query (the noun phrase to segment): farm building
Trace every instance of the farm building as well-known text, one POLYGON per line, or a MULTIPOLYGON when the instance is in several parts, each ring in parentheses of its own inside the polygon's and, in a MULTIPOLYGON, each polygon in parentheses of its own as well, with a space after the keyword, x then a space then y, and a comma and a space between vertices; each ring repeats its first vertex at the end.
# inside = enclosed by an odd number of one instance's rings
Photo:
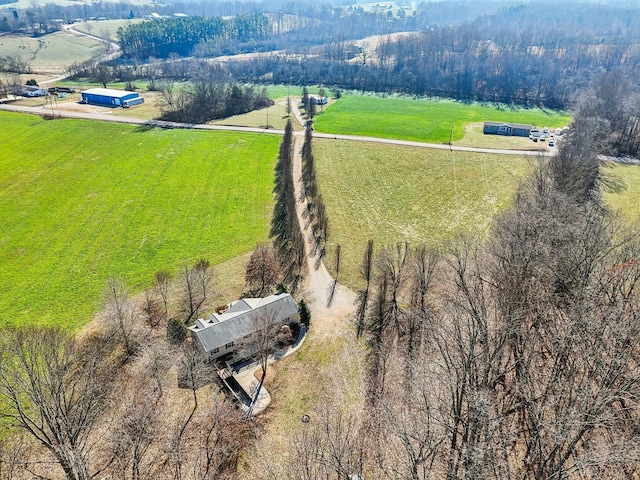
POLYGON ((528 137, 532 127, 531 125, 496 122, 486 121, 484 123, 484 134, 492 134, 510 136, 517 136, 528 137))
POLYGON ((263 298, 245 298, 234 302, 224 309, 218 309, 208 320, 198 319, 195 325, 189 328, 195 343, 202 351, 209 354, 213 359, 242 350, 245 357, 250 356, 253 352, 249 351, 253 340, 262 328, 299 322, 299 315, 298 306, 290 294, 282 294, 276 294, 263 298))
POLYGON ((37 86, 28 85, 24 85, 15 89, 14 95, 18 96, 29 97, 34 97, 45 96, 49 93, 47 88, 41 88, 37 86))
POLYGON ((140 97, 138 93, 129 91, 101 88, 93 88, 81 92, 82 98, 82 103, 109 106, 118 106, 127 107, 143 103, 145 98, 140 97))
MULTIPOLYGON (((328 97, 324 96, 312 95, 308 95, 309 101, 312 102, 317 105, 324 105, 328 104, 328 97)), ((301 99, 301 102, 304 102, 304 99, 301 99)))

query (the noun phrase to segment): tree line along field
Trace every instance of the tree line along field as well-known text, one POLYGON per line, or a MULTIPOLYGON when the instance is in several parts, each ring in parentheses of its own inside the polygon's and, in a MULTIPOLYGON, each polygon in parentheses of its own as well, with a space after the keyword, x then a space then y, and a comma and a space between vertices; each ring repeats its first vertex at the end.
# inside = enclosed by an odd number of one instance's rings
POLYGON ((0 323, 59 324, 69 329, 76 329, 86 323, 99 308, 107 279, 117 275, 136 290, 151 282, 153 272, 164 269, 176 272, 183 265, 204 257, 216 264, 250 251, 256 243, 267 239, 272 207, 273 167, 280 141, 279 137, 235 133, 148 129, 117 124, 72 120, 45 121, 38 117, 1 112, 0 129, 9 133, 0 146, 0 249, 0 323))
POLYGON ((572 119, 566 113, 539 109, 511 108, 505 105, 484 106, 478 103, 465 103, 446 100, 417 99, 398 97, 389 97, 385 98, 369 95, 350 95, 343 97, 317 116, 314 127, 318 132, 340 134, 357 135, 439 143, 449 143, 451 136, 451 126, 453 125, 453 141, 460 140, 464 135, 464 126, 470 122, 479 122, 485 120, 529 124, 537 126, 553 128, 567 126, 572 119))

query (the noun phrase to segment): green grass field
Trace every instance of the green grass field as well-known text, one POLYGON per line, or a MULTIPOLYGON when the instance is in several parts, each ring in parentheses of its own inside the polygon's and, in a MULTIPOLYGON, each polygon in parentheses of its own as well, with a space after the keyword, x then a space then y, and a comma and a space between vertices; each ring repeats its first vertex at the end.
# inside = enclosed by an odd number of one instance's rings
POLYGON ((149 283, 153 273, 160 269, 178 270, 181 266, 204 256, 216 265, 250 251, 258 241, 266 240, 270 223, 272 200, 273 168, 280 140, 277 136, 234 133, 147 129, 117 124, 70 120, 46 121, 33 116, 0 112, 0 131, 7 132, 0 147, 0 237, 0 323, 60 324, 70 329, 78 329, 98 310, 106 280, 113 275, 121 277, 137 291, 149 283))
POLYGON ((108 39, 114 42, 118 43, 117 31, 120 27, 125 28, 129 25, 142 22, 142 19, 119 19, 115 20, 90 21, 73 24, 73 28, 81 32, 86 33, 103 38, 108 39))
MULTIPOLYGON (((268 91, 270 98, 274 100, 278 98, 290 96, 294 104, 297 102, 299 103, 302 96, 303 87, 295 85, 288 86, 286 85, 265 85, 268 91)), ((313 94, 317 94, 320 87, 314 86, 307 86, 309 93, 313 94)), ((325 94, 330 96, 331 92, 330 89, 325 88, 325 94)), ((256 86, 256 88, 261 88, 261 86, 256 86)))
MULTIPOLYGON (((508 208, 518 184, 530 170, 533 161, 514 156, 454 152, 406 147, 315 139, 314 150, 321 193, 327 206, 330 225, 330 242, 326 264, 333 271, 335 245, 340 244, 342 262, 340 280, 352 288, 360 286, 358 271, 368 239, 373 239, 377 249, 404 240, 415 246, 424 245, 437 250, 446 249, 446 244, 460 234, 485 237, 496 214, 508 208)), ((605 200, 612 209, 621 213, 626 220, 636 224, 640 218, 640 166, 611 164, 602 171, 607 175, 613 176, 625 189, 617 193, 605 191, 605 200)))
POLYGON ((519 180, 532 168, 528 160, 511 156, 453 152, 408 147, 325 140, 314 140, 314 150, 321 192, 326 204, 329 217, 330 244, 327 266, 332 271, 334 246, 340 243, 342 263, 340 278, 343 283, 355 288, 359 283, 358 270, 368 239, 373 239, 377 248, 407 240, 413 246, 422 245, 438 249, 459 234, 486 235, 494 215, 508 207, 519 180))
MULTIPOLYGON (((33 71, 43 71, 57 73, 63 73, 66 67, 74 62, 82 62, 99 56, 104 53, 104 45, 98 41, 85 36, 80 36, 65 32, 58 32, 38 38, 8 35, 0 37, 0 56, 18 56, 30 64, 33 71)), ((28 78, 30 74, 23 74, 28 78)))
POLYGON ((614 177, 616 181, 621 182, 624 187, 623 191, 615 193, 605 191, 605 199, 612 209, 621 213, 625 219, 636 224, 640 218, 640 166, 634 165, 626 165, 614 164, 609 166, 605 171, 606 174, 614 177))
MULTIPOLYGON (((267 109, 263 109, 255 110, 251 112, 222 119, 210 122, 214 124, 238 126, 247 126, 261 128, 267 127, 267 116, 268 118, 268 124, 270 129, 277 129, 284 130, 289 117, 286 111, 286 98, 278 101, 272 106, 267 109), (285 102, 284 105, 280 102, 285 102)), ((295 120, 292 113, 291 117, 294 129, 301 130, 302 128, 295 120)), ((296 108, 296 104, 292 102, 292 108, 296 108)))
POLYGON ((478 104, 468 104, 447 100, 435 100, 394 97, 383 98, 378 96, 349 94, 344 96, 316 117, 314 128, 319 132, 390 138, 439 143, 448 143, 451 135, 451 128, 453 124, 453 140, 458 142, 464 135, 464 126, 470 122, 478 122, 486 120, 522 123, 554 128, 566 125, 570 122, 570 117, 560 113, 543 111, 539 109, 510 109, 506 107, 491 107, 478 104))

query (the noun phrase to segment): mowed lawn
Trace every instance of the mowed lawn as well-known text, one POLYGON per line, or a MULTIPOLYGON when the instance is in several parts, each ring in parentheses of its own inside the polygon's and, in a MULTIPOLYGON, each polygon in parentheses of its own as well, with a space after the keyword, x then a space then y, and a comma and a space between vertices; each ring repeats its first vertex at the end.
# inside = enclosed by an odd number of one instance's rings
POLYGON ((443 151, 419 148, 324 140, 314 140, 314 150, 321 193, 327 206, 330 236, 329 254, 326 263, 332 272, 334 246, 340 243, 342 264, 340 280, 353 288, 359 285, 358 271, 368 239, 373 239, 377 248, 403 241, 440 250, 459 234, 486 236, 495 215, 509 206, 518 183, 531 169, 531 161, 520 157, 443 151))
POLYGON ((106 282, 111 275, 120 277, 136 291, 149 284, 155 271, 166 269, 176 272, 182 266, 203 257, 216 264, 250 251, 256 243, 267 239, 272 209, 273 170, 280 140, 277 136, 223 132, 149 129, 118 124, 71 120, 46 121, 34 116, 0 112, 0 129, 3 133, 0 153, 0 323, 57 324, 73 330, 90 320, 99 308, 106 282))
POLYGON ((384 98, 372 95, 359 95, 352 94, 344 96, 316 117, 314 127, 318 132, 367 136, 439 143, 449 143, 453 126, 453 141, 460 140, 464 135, 466 123, 486 120, 529 124, 554 128, 570 124, 570 117, 565 114, 537 109, 511 109, 507 107, 490 107, 475 103, 467 104, 450 100, 436 100, 395 97, 384 98))

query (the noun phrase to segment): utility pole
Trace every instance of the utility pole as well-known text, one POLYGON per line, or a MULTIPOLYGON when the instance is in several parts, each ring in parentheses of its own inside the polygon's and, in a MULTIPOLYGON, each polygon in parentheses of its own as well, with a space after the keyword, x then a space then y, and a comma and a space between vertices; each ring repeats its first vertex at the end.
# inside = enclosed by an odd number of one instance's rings
POLYGON ((450 142, 449 140, 450 151, 452 151, 452 141, 454 126, 454 124, 451 124, 450 135, 450 142))

